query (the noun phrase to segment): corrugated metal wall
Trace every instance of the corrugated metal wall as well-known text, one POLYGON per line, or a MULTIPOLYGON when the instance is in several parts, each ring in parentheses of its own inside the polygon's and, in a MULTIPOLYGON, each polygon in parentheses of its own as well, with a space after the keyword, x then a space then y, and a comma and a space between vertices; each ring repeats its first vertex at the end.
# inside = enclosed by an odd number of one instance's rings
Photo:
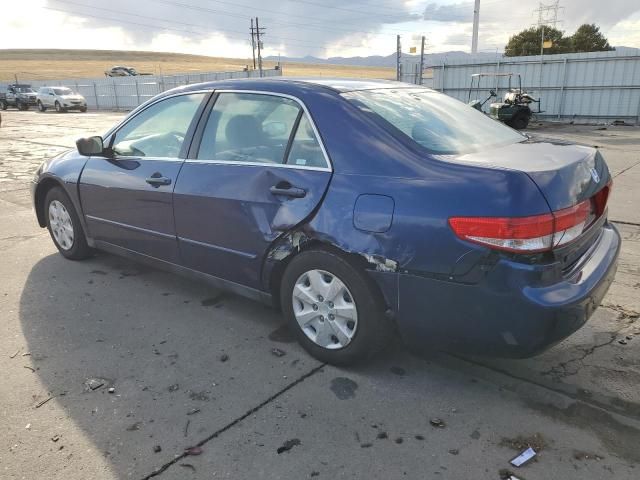
MULTIPOLYGON (((259 77, 259 71, 255 70, 247 71, 221 72, 212 72, 176 75, 148 76, 108 77, 91 79, 20 81, 20 83, 31 84, 34 89, 44 86, 66 86, 86 97, 89 109, 122 110, 130 110, 162 92, 179 86, 210 81, 238 78, 248 78, 259 77)), ((262 72, 264 77, 282 76, 282 69, 267 69, 262 72)), ((7 83, 0 85, 4 91, 7 83)))
MULTIPOLYGON (((427 65, 424 77, 432 71, 433 81, 424 84, 466 102, 472 73, 521 73, 523 89, 541 100, 541 118, 554 119, 567 119, 579 121, 598 121, 621 120, 632 123, 640 124, 640 54, 630 54, 626 51, 620 51, 517 57, 498 57, 495 61, 479 60, 461 60, 448 62, 438 65, 427 65)), ((488 96, 490 89, 495 89, 500 99, 508 89, 507 79, 483 78, 479 92, 472 93, 472 99, 479 98, 483 100, 488 96)), ((413 73, 413 64, 402 65, 404 71, 413 73)), ((403 80, 413 82, 415 75, 408 74, 403 80)))

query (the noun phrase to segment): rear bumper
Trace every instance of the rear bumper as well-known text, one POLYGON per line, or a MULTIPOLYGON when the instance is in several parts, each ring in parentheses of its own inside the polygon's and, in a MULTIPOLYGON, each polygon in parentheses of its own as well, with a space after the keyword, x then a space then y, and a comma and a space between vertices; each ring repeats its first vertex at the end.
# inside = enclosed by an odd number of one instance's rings
POLYGON ((538 288, 532 286, 532 279, 543 275, 541 266, 525 265, 505 259, 498 262, 493 270, 478 284, 468 285, 408 274, 398 274, 398 301, 397 324, 404 341, 414 348, 438 348, 491 356, 521 358, 536 355, 570 335, 583 326, 599 305, 614 279, 621 242, 619 233, 613 225, 605 224, 597 241, 570 276, 557 283, 538 288))

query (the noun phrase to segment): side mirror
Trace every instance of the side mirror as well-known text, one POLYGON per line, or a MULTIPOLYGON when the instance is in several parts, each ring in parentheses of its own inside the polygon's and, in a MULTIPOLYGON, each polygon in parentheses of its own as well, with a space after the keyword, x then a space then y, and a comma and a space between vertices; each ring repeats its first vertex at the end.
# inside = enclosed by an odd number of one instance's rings
POLYGON ((77 149, 80 154, 84 156, 88 156, 103 155, 104 151, 104 146, 102 137, 98 136, 94 136, 92 137, 77 139, 76 143, 77 149))
POLYGON ((55 93, 54 92, 50 92, 49 95, 54 96, 55 96, 55 93))

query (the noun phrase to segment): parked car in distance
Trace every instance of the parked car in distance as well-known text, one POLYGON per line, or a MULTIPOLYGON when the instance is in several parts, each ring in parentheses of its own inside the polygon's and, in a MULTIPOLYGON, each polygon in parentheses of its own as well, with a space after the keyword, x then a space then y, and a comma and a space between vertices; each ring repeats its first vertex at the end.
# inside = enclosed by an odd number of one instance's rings
POLYGON ((139 73, 136 69, 132 67, 120 66, 114 66, 105 72, 105 76, 113 77, 126 76, 152 75, 149 73, 139 73))
POLYGON ((86 100, 83 96, 67 87, 42 87, 38 90, 37 97, 37 106, 40 112, 44 112, 49 108, 53 108, 58 112, 65 112, 69 110, 78 110, 81 112, 87 112, 87 104, 86 100))
POLYGON ((15 107, 19 110, 28 110, 30 106, 36 106, 36 93, 29 84, 12 84, 7 86, 6 91, 0 93, 0 108, 5 111, 10 106, 15 107))
POLYGON ((621 240, 617 229, 608 221, 607 202, 613 179, 600 152, 594 148, 528 137, 439 92, 392 81, 249 79, 194 84, 163 93, 136 109, 103 136, 79 139, 77 149, 48 160, 37 170, 32 188, 38 223, 47 228, 61 255, 74 261, 89 257, 96 248, 197 278, 248 297, 278 306, 303 347, 321 361, 344 365, 367 358, 385 345, 395 330, 413 347, 472 352, 491 356, 524 357, 537 354, 579 329, 599 306, 615 275, 621 240))

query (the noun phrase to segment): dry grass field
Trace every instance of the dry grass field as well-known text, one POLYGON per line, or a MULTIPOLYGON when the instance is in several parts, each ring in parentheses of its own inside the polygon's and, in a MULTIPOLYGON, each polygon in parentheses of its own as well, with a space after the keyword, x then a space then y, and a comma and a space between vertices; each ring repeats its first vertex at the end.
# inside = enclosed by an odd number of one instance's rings
MULTIPOLYGON (((214 71, 236 71, 251 63, 252 59, 238 59, 158 52, 121 51, 103 50, 50 50, 0 50, 0 81, 12 81, 17 74, 19 81, 97 77, 104 75, 104 71, 115 65, 131 66, 142 72, 169 74, 214 71)), ((394 68, 368 67, 295 63, 283 63, 283 73, 288 76, 309 76, 375 78, 392 79, 395 75, 394 68)), ((274 62, 265 62, 265 68, 274 67, 274 62)))

